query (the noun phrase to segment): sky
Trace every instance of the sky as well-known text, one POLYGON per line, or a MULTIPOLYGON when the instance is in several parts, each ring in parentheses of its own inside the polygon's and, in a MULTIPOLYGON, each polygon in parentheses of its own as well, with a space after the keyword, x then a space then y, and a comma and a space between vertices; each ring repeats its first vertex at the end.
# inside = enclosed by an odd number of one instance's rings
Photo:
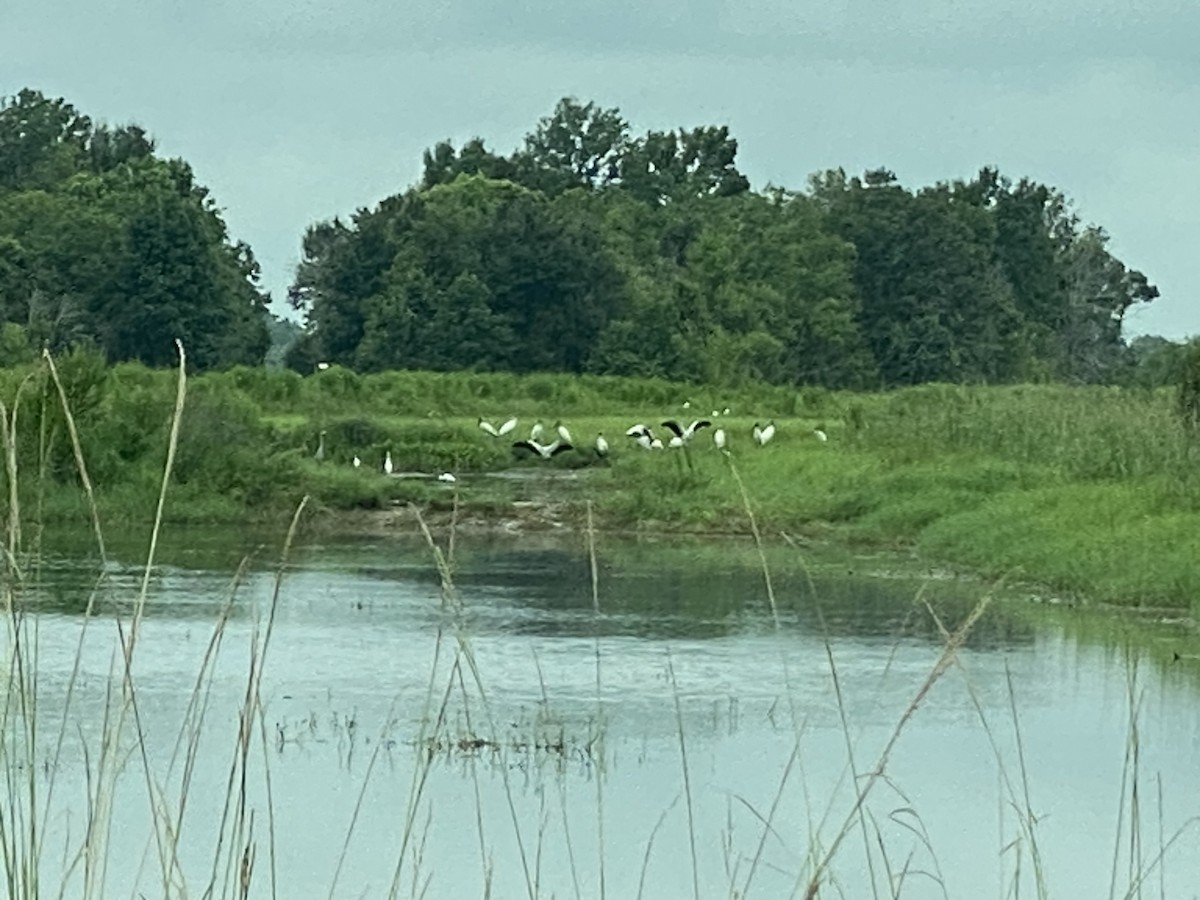
POLYGON ((1105 227, 1115 256, 1147 274, 1163 295, 1130 313, 1127 332, 1180 339, 1200 332, 1200 176, 1200 4, 1192 0, 877 0, 511 0, 499 4, 476 0, 342 0, 0 0, 0 96, 29 87, 66 99, 88 116, 116 125, 136 122, 155 136, 161 154, 186 158, 221 207, 232 235, 254 247, 277 315, 287 312, 285 298, 307 225, 374 204, 419 180, 422 152, 444 138, 459 143, 480 135, 493 150, 509 153, 565 95, 619 109, 635 131, 727 124, 739 142, 739 166, 757 189, 770 183, 800 190, 811 173, 842 166, 850 175, 885 166, 910 187, 974 175, 985 164, 1055 186, 1069 197, 1082 220, 1105 227))

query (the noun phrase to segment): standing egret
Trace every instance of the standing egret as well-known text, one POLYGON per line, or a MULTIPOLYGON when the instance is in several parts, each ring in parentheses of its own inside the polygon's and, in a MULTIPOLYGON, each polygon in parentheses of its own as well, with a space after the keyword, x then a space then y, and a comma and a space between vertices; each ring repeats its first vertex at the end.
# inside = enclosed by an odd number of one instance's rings
POLYGON ((713 440, 714 444, 718 450, 725 451, 727 442, 726 433, 723 428, 718 427, 713 433, 713 440))
POLYGON ((448 472, 444 472, 438 476, 438 481, 446 483, 455 483, 457 479, 453 474, 448 472))
POLYGON ((538 421, 531 427, 529 439, 535 442, 540 441, 544 433, 544 427, 541 421, 538 421))
POLYGON ((357 469, 361 467, 361 459, 357 454, 352 457, 352 463, 353 467, 357 469))
POLYGON ((601 432, 598 432, 594 443, 594 447, 596 454, 599 458, 603 458, 607 456, 609 452, 609 444, 601 432))
POLYGON ((572 439, 570 433, 565 425, 561 421, 557 421, 555 426, 559 439, 566 444, 572 444, 572 439))
POLYGON ((389 476, 393 474, 394 468, 393 461, 389 450, 385 454, 383 465, 383 472, 389 476))
POLYGON ((824 429, 820 426, 813 429, 813 433, 817 440, 823 443, 828 441, 828 436, 824 429))
POLYGON ((318 446, 314 454, 314 458, 318 463, 324 460, 326 455, 325 440, 326 431, 323 428, 319 433, 319 441, 318 446))
POLYGON ((570 443, 558 440, 549 445, 543 445, 537 442, 530 440, 517 441, 512 445, 514 449, 526 449, 536 454, 543 459, 550 459, 554 456, 562 452, 568 451, 574 449, 570 443))

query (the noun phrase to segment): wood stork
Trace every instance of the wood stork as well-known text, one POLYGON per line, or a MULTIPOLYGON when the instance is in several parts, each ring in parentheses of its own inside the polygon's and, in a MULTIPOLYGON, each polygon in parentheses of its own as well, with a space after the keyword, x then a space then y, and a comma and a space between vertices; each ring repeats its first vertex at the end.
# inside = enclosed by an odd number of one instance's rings
POLYGON ((649 449, 660 450, 664 450, 664 445, 660 438, 651 438, 649 449))
POLYGON ((513 443, 513 449, 526 449, 536 454, 543 459, 550 459, 557 454, 574 449, 572 444, 564 441, 557 440, 547 446, 531 440, 524 440, 513 443))
POLYGON ((757 422, 753 425, 752 434, 753 438, 756 444, 763 446, 771 440, 775 434, 776 428, 773 420, 764 427, 760 426, 757 422))
POLYGON ((607 457, 610 449, 609 443, 604 437, 602 432, 598 432, 594 444, 594 448, 596 455, 600 458, 607 457))
POLYGON ((383 472, 387 475, 392 475, 394 470, 393 460, 389 451, 386 451, 383 463, 383 472))
POLYGON ((490 422, 479 416, 478 423, 479 427, 486 433, 494 437, 502 437, 512 432, 515 428, 517 424, 517 418, 511 417, 500 425, 498 429, 490 422))
POLYGON ((572 439, 570 433, 566 426, 561 421, 557 421, 555 427, 560 441, 566 444, 572 444, 572 439))
POLYGON ((708 419, 693 420, 690 425, 684 427, 674 420, 669 420, 662 422, 662 426, 666 428, 683 441, 687 441, 691 439, 697 431, 705 427, 710 427, 712 423, 708 419))
POLYGON ((684 447, 686 443, 683 437, 677 434, 671 437, 667 445, 667 448, 672 449, 676 449, 684 447))
POLYGON ((643 423, 638 423, 626 430, 625 435, 635 438, 644 435, 652 435, 651 429, 643 423))
POLYGON ((635 436, 635 442, 641 447, 646 450, 652 449, 653 437, 648 433, 640 433, 635 436))
POLYGON ((727 441, 727 437, 724 428, 719 427, 713 431, 713 442, 717 449, 723 451, 726 449, 727 441))

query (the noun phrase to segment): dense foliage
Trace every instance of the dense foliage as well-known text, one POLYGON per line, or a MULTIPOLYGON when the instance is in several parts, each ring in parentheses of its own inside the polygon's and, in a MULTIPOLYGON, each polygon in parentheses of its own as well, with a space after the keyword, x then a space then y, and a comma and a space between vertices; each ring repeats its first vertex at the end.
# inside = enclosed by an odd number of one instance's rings
POLYGON ((1014 181, 987 167, 972 179, 911 190, 885 169, 850 178, 839 169, 813 176, 807 189, 754 192, 736 166, 737 142, 723 126, 633 135, 619 111, 565 98, 509 156, 497 155, 476 138, 459 149, 443 141, 425 154, 422 182, 351 217, 311 226, 290 300, 307 314, 307 334, 292 348, 288 363, 303 372, 326 360, 367 372, 391 368, 537 370, 636 375, 729 383, 750 379, 840 387, 891 386, 935 381, 1002 382, 1049 378, 1091 383, 1127 380, 1131 358, 1120 332, 1129 307, 1155 299, 1158 289, 1107 252, 1104 230, 1080 223, 1061 192, 1027 179, 1014 181))
POLYGON ((180 337, 197 369, 262 361, 267 349, 266 297, 257 287, 259 268, 248 245, 231 242, 217 206, 183 160, 157 157, 153 141, 137 126, 110 127, 96 124, 65 101, 25 90, 0 102, 0 340, 0 364, 11 364, 45 345, 55 351, 77 345, 95 345, 111 361, 136 359, 153 366, 175 363, 175 339, 180 337))

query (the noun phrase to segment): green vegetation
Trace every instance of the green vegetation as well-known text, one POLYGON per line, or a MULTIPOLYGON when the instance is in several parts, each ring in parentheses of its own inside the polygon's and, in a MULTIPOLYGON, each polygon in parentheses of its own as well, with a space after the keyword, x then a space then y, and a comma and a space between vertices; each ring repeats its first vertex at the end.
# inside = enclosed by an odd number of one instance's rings
MULTIPOLYGON (((462 514, 480 522, 517 518, 524 527, 580 523, 587 500, 605 529, 750 534, 739 476, 765 535, 822 536, 918 548, 930 558, 1115 603, 1187 607, 1200 592, 1200 480, 1197 443, 1178 392, 1109 387, 925 385, 881 394, 843 393, 762 385, 727 391, 660 381, 591 376, 394 372, 361 376, 335 365, 306 378, 285 370, 239 368, 194 377, 182 423, 168 515, 172 521, 278 523, 302 496, 309 494, 332 527, 365 527, 360 510, 418 507, 442 513, 457 503, 462 514), (623 432, 640 421, 665 434, 661 421, 726 410, 713 421, 728 432, 729 457, 715 450, 710 429, 700 431, 686 451, 642 450, 623 432), (571 430, 576 448, 545 462, 513 449, 537 420, 551 430, 560 418, 571 430), (498 422, 515 415, 520 422, 510 437, 495 439, 476 426, 479 415, 498 422), (750 439, 752 424, 770 420, 779 427, 775 440, 761 448, 750 439), (596 433, 604 432, 613 450, 602 459, 592 449, 596 433), (384 476, 380 464, 390 453, 397 477, 384 476), (451 485, 435 480, 444 471, 457 476, 451 485)), ((174 398, 173 374, 128 363, 109 368, 95 355, 77 351, 57 361, 104 521, 148 520, 154 508, 174 398)), ((15 422, 17 471, 43 473, 38 479, 20 479, 20 508, 37 509, 46 520, 82 520, 87 513, 66 428, 43 364, 0 373, 0 397, 15 422)))

